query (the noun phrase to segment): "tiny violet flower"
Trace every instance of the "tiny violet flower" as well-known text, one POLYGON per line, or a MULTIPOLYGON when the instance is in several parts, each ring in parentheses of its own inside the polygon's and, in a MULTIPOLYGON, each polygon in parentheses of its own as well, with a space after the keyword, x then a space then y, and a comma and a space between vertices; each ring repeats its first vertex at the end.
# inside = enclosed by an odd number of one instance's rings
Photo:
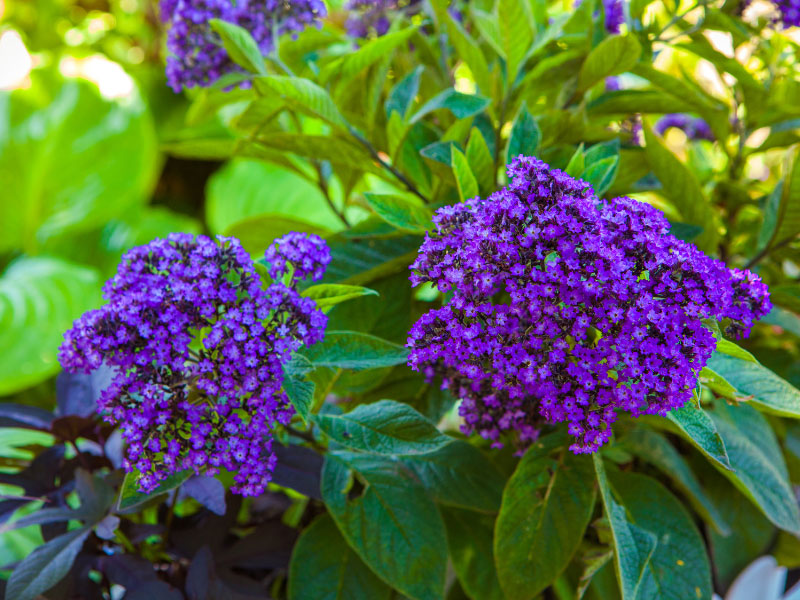
POLYGON ((284 365, 301 345, 311 345, 321 340, 328 320, 312 300, 300 296, 294 285, 308 274, 320 278, 331 257, 323 240, 314 235, 290 234, 273 242, 266 255, 282 257, 281 269, 292 264, 295 276, 290 285, 275 281, 265 289, 250 257, 235 238, 172 234, 126 252, 115 276, 103 287, 107 304, 80 317, 65 334, 58 360, 67 370, 87 372, 106 364, 117 373, 98 401, 98 409, 107 421, 120 426, 127 446, 123 464, 127 471, 139 470, 141 490, 150 492, 170 474, 187 468, 199 472, 208 464, 235 472, 233 491, 243 495, 259 495, 271 479, 273 460, 271 432, 277 424, 287 424, 294 411, 282 387, 284 365))
POLYGON ((502 433, 516 431, 521 447, 536 439, 543 425, 566 422, 574 441, 570 449, 577 453, 593 452, 609 440, 617 412, 663 415, 691 399, 700 372, 717 343, 702 319, 726 320, 728 334, 747 335, 754 321, 770 311, 767 286, 753 273, 729 268, 668 233, 669 223, 657 209, 628 198, 601 201, 586 182, 576 180, 535 158, 519 156, 507 167, 511 184, 487 198, 440 208, 434 215, 435 232, 427 234, 412 268, 412 284, 429 282, 448 295, 444 305, 423 315, 408 332, 409 365, 430 379, 440 375, 443 386, 460 399, 465 433, 477 432, 496 446, 502 433))
POLYGON ((679 113, 675 113, 665 115, 657 121, 654 127, 655 132, 663 136, 666 131, 670 128, 677 128, 682 130, 690 140, 703 140, 714 141, 715 138, 707 122, 701 118, 692 117, 688 115, 679 113))

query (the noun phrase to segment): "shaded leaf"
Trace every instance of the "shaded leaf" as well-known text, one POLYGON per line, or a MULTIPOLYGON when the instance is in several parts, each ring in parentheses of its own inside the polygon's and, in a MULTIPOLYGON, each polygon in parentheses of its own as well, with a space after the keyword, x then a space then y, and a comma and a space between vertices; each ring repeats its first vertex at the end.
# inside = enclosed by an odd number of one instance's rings
POLYGON ((506 157, 507 163, 510 163, 512 159, 520 155, 529 156, 536 156, 538 152, 541 135, 538 125, 524 103, 523 103, 517 116, 513 123, 507 148, 506 157))
POLYGON ((403 347, 374 336, 353 331, 328 331, 323 341, 304 349, 302 353, 307 358, 317 367, 327 367, 358 370, 391 366, 406 362, 408 351, 403 347))
POLYGON ((493 532, 493 517, 480 515, 473 512, 447 506, 441 511, 446 526, 448 546, 455 571, 462 586, 469 597, 475 600, 504 600, 504 596, 494 567, 495 563, 492 544, 493 532))
POLYGON ((701 408, 696 398, 682 407, 671 410, 666 417, 676 425, 684 436, 704 454, 725 469, 732 469, 731 464, 722 438, 714 422, 705 410, 701 408))
POLYGON ((431 211, 423 205, 409 198, 393 194, 382 194, 367 192, 364 195, 369 205, 381 219, 399 229, 416 232, 425 232, 431 225, 431 211))

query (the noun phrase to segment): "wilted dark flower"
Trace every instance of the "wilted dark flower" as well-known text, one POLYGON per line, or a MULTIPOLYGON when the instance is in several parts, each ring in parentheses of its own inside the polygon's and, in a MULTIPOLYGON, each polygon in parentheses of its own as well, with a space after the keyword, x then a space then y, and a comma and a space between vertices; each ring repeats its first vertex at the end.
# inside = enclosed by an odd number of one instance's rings
MULTIPOLYGON (((311 299, 301 297, 294 288, 277 281, 264 288, 251 259, 236 239, 219 237, 217 242, 200 235, 174 234, 126 252, 116 275, 103 287, 107 304, 80 317, 65 335, 58 359, 67 370, 88 372, 104 364, 115 369, 116 376, 101 396, 98 409, 107 421, 120 425, 127 443, 125 468, 141 472, 140 486, 145 492, 153 489, 170 474, 186 468, 212 475, 221 467, 236 472, 234 491, 244 495, 261 494, 269 480, 275 463, 270 434, 277 424, 287 424, 294 411, 282 389, 283 367, 294 350, 322 339, 327 319, 311 299)), ((317 277, 330 257, 321 239, 314 240, 312 254, 292 250, 293 238, 277 240, 286 259, 294 264, 296 273, 313 272, 317 277)))
POLYGON ((710 141, 714 141, 714 136, 707 122, 701 118, 693 117, 680 113, 666 114, 655 124, 654 129, 659 135, 663 135, 667 129, 674 127, 683 130, 689 139, 696 140, 701 139, 710 141))
POLYGON ((668 233, 669 224, 654 207, 624 197, 602 202, 587 183, 574 179, 534 158, 518 157, 508 168, 511 184, 487 198, 438 209, 434 219, 436 232, 427 236, 412 267, 412 283, 430 282, 448 296, 445 305, 422 316, 409 333, 410 365, 430 378, 443 376, 443 385, 460 399, 466 434, 475 431, 498 444, 501 433, 515 430, 523 444, 536 438, 543 423, 567 422, 575 441, 570 449, 578 453, 595 451, 608 440, 618 409, 635 415, 662 414, 689 401, 699 373, 716 345, 713 334, 701 322, 705 318, 731 319, 730 333, 747 334, 753 322, 770 309, 767 288, 753 273, 732 270, 668 233))
POLYGON ((323 0, 236 0, 161 0, 160 8, 162 19, 169 24, 167 39, 167 49, 169 53, 166 70, 168 82, 177 93, 182 87, 207 86, 212 84, 225 74, 243 72, 229 57, 218 35, 212 31, 209 21, 216 18, 238 25, 248 30, 264 55, 274 49, 273 32, 277 31, 278 35, 302 31, 308 25, 316 22, 327 13, 323 0))
POLYGON ((398 11, 414 11, 421 0, 349 0, 345 8, 352 13, 345 24, 348 34, 354 37, 365 38, 372 33, 381 36, 388 32, 391 22, 391 16, 398 11))

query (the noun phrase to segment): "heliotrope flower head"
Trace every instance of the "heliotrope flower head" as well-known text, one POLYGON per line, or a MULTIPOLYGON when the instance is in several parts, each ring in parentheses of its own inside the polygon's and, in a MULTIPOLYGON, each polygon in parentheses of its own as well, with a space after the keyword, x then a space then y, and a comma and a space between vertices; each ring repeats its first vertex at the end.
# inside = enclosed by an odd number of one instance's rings
MULTIPOLYGON (((201 235, 174 234, 126 252, 115 276, 103 287, 107 304, 80 317, 64 337, 58 359, 67 370, 88 372, 104 364, 116 370, 112 384, 101 394, 98 409, 107 421, 121 426, 127 444, 125 468, 141 473, 140 487, 147 492, 173 472, 189 468, 212 475, 221 467, 236 472, 234 491, 244 495, 261 494, 270 479, 275 462, 270 435, 276 424, 287 424, 294 411, 282 389, 283 366, 301 345, 311 345, 322 339, 327 319, 312 300, 300 296, 294 287, 277 281, 264 287, 252 261, 236 239, 219 236, 216 241, 201 235)), ((301 265, 307 260, 303 249, 292 250, 293 240, 284 238, 276 242, 301 265)), ((318 260, 325 242, 315 239, 313 261, 318 260)))
POLYGON ((605 18, 605 29, 610 33, 618 34, 620 31, 620 27, 625 21, 623 0, 603 0, 603 6, 605 18))
POLYGON ((223 46, 220 38, 210 27, 210 20, 216 18, 241 26, 250 32, 263 54, 267 54, 274 49, 273 34, 298 33, 310 24, 318 24, 320 18, 326 15, 326 8, 321 0, 161 0, 160 9, 162 19, 168 24, 167 45, 168 55, 166 72, 169 85, 177 92, 186 87, 211 85, 225 74, 244 72, 241 68, 232 61, 223 46))
POLYGON ((666 114, 656 122, 654 129, 659 135, 663 135, 670 128, 677 128, 682 130, 690 140, 697 140, 701 139, 710 141, 714 141, 715 138, 707 122, 701 118, 679 113, 666 114))
POLYGON ((434 216, 436 231, 427 236, 412 267, 412 283, 430 282, 447 295, 445 305, 422 316, 409 332, 410 366, 430 378, 441 376, 445 387, 462 400, 460 407, 465 433, 476 431, 499 446, 502 433, 514 431, 521 446, 535 439, 544 423, 568 422, 575 453, 592 452, 608 441, 617 412, 664 414, 690 400, 700 371, 716 345, 713 334, 701 322, 705 318, 731 319, 730 333, 747 334, 753 321, 770 310, 766 286, 753 273, 728 270, 724 264, 703 254, 697 248, 668 234, 669 224, 656 208, 627 198, 601 201, 586 182, 574 179, 535 158, 519 157, 507 168, 511 184, 487 198, 441 208, 434 216))
POLYGON ((773 0, 780 13, 780 20, 784 28, 785 27, 800 27, 800 0, 773 0))
POLYGON ((293 280, 297 281, 312 276, 313 281, 318 281, 323 277, 325 270, 331 259, 330 251, 326 243, 318 236, 311 234, 292 232, 275 241, 268 249, 265 254, 265 259, 270 265, 270 276, 274 279, 279 279, 289 272, 289 267, 293 267, 293 280))

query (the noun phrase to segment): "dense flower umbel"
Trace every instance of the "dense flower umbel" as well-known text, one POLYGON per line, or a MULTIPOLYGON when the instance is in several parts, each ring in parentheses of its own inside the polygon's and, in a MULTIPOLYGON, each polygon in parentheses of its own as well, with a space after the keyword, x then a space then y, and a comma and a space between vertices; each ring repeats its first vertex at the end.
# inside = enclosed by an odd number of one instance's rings
POLYGON ((800 27, 800 0, 775 0, 775 3, 781 14, 781 21, 784 27, 800 27))
MULTIPOLYGON (((219 237, 217 242, 201 235, 174 234, 129 251, 123 258, 117 273, 103 288, 108 304, 79 318, 65 336, 58 359, 69 370, 87 372, 104 364, 117 370, 112 384, 102 393, 98 409, 109 422, 121 425, 127 444, 125 468, 141 472, 141 488, 148 492, 172 472, 187 469, 213 474, 221 467, 236 472, 234 491, 244 495, 261 494, 270 478, 275 463, 270 434, 275 425, 288 423, 294 411, 281 388, 284 365, 301 345, 311 345, 322 339, 327 319, 311 299, 301 297, 293 286, 276 281, 264 289, 251 259, 236 239, 219 237)), ((284 257, 293 264, 296 273, 312 273, 318 279, 330 258, 325 242, 315 236, 292 234, 276 241, 284 257)))
POLYGON ((674 127, 683 130, 687 137, 692 140, 705 139, 703 140, 714 141, 714 136, 707 122, 701 118, 692 117, 688 115, 680 113, 666 114, 655 124, 654 129, 659 135, 663 135, 667 129, 674 127))
POLYGON ((167 39, 168 56, 166 73, 169 85, 177 92, 183 87, 207 86, 212 84, 225 74, 243 72, 229 57, 218 35, 213 32, 209 23, 210 19, 217 18, 240 26, 248 30, 257 43, 262 53, 267 54, 274 49, 273 33, 297 33, 327 14, 323 0, 162 0, 160 6, 162 19, 169 24, 167 39))
POLYGON ((587 183, 573 179, 535 158, 519 157, 508 168, 511 184, 486 199, 441 208, 434 217, 437 231, 427 236, 412 267, 412 283, 431 282, 449 298, 442 308, 431 310, 414 325, 409 335, 410 365, 430 378, 443 376, 443 385, 460 399, 466 434, 475 431, 498 444, 501 432, 516 430, 522 445, 536 438, 543 423, 568 422, 575 452, 592 452, 608 440, 617 408, 637 416, 646 413, 664 414, 690 399, 697 375, 716 345, 713 335, 700 321, 705 318, 732 319, 729 332, 747 335, 753 321, 770 310, 766 286, 752 273, 733 270, 668 234, 668 223, 658 210, 628 198, 600 201, 587 183))

